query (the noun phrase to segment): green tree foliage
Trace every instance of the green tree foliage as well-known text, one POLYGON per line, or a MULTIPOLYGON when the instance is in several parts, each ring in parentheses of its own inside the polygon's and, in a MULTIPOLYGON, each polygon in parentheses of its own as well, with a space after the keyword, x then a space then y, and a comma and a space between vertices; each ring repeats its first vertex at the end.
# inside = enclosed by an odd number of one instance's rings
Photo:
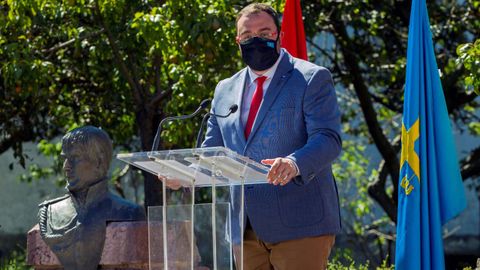
MULTIPOLYGON (((54 147, 48 142, 70 129, 80 125, 90 124, 100 126, 110 134, 117 146, 129 151, 150 150, 158 121, 165 116, 193 111, 201 99, 210 97, 217 82, 231 74, 239 68, 238 53, 235 43, 234 15, 237 11, 230 1, 143 1, 129 2, 120 0, 40 1, 1 1, 0 18, 1 30, 0 47, 1 71, 0 92, 2 103, 1 115, 0 153, 12 148, 21 165, 25 165, 26 156, 22 149, 22 142, 40 142, 39 149, 46 155, 57 156, 60 149, 58 144, 54 147)), ((163 147, 192 147, 196 125, 192 122, 179 124, 173 123, 163 134, 163 147)), ((159 185, 157 181, 146 174, 146 204, 158 204, 159 185)), ((53 171, 32 167, 38 176, 53 171)), ((56 161, 58 171, 60 163, 56 161)))
POLYGON ((33 267, 27 265, 26 250, 24 249, 17 248, 5 257, 0 257, 0 270, 33 270, 33 267))
MULTIPOLYGON (((377 166, 368 179, 368 194, 381 205, 391 220, 396 220, 396 205, 399 162, 401 115, 403 107, 403 98, 410 5, 411 1, 360 1, 346 0, 333 3, 326 1, 302 1, 309 44, 315 49, 311 53, 311 59, 332 69, 337 87, 345 90, 339 92, 343 111, 344 129, 347 139, 353 139, 355 143, 365 145, 374 144, 382 159, 377 163, 369 162, 370 166, 377 166)), ((455 122, 457 128, 462 132, 469 132, 476 137, 480 134, 469 126, 478 126, 479 118, 475 112, 478 107, 478 100, 475 94, 465 92, 461 75, 464 71, 455 62, 455 50, 460 43, 471 42, 472 37, 478 36, 480 18, 479 1, 445 2, 441 1, 427 2, 437 61, 442 74, 442 81, 448 109, 455 122)), ((478 177, 480 169, 480 148, 473 145, 471 151, 462 162, 462 174, 464 178, 478 177)), ((361 177, 358 171, 353 172, 361 177)))
POLYGON ((459 57, 457 60, 457 63, 462 64, 469 73, 465 76, 465 85, 467 89, 473 89, 477 95, 480 95, 480 39, 477 39, 474 43, 470 43, 462 44, 457 47, 457 53, 459 57))
POLYGON ((360 264, 353 259, 348 251, 343 251, 339 257, 338 252, 336 252, 329 260, 327 268, 329 270, 367 270, 371 269, 380 270, 394 270, 394 266, 390 264, 385 260, 379 265, 373 268, 369 261, 364 264, 360 264))

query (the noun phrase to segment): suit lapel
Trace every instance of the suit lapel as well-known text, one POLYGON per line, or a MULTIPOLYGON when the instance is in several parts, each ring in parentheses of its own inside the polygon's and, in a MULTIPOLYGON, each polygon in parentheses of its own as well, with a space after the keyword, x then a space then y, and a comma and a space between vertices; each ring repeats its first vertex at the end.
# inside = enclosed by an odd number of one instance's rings
POLYGON ((293 68, 293 64, 291 63, 290 54, 286 53, 279 64, 265 95, 254 124, 252 130, 246 143, 247 143, 246 148, 253 137, 266 116, 268 111, 282 89, 285 83, 289 78, 291 73, 290 73, 293 68))
POLYGON ((234 122, 235 128, 239 142, 241 142, 242 146, 240 149, 244 148, 246 141, 244 135, 244 129, 243 125, 241 121, 241 113, 243 109, 243 95, 247 78, 247 73, 248 75, 247 69, 244 69, 243 72, 240 77, 240 83, 235 83, 233 86, 233 93, 236 97, 235 98, 235 103, 240 107, 234 115, 234 122))

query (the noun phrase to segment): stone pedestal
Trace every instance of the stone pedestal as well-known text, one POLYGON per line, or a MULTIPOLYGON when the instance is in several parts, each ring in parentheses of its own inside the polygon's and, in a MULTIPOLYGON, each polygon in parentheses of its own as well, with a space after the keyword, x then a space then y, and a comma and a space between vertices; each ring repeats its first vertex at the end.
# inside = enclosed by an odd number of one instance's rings
MULTIPOLYGON (((148 269, 148 229, 147 222, 143 221, 137 222, 112 222, 107 225, 106 234, 106 238, 100 264, 100 269, 115 269, 119 270, 132 269, 148 269)), ((28 232, 27 241, 27 263, 37 269, 62 269, 59 261, 56 256, 45 243, 41 238, 38 224, 28 232)))
MULTIPOLYGON (((112 222, 107 224, 106 231, 106 237, 99 268, 101 269, 132 270, 149 269, 149 252, 148 224, 145 220, 135 222, 112 222)), ((180 259, 169 262, 169 269, 182 270, 190 270, 190 242, 191 244, 190 230, 191 222, 179 222, 174 226, 170 226, 167 232, 169 245, 169 257, 180 259)), ((63 269, 57 257, 46 244, 40 236, 39 226, 37 225, 28 232, 27 241, 27 264, 32 266, 37 270, 49 269, 50 270, 59 270, 63 269)), ((152 266, 150 269, 159 269, 163 270, 162 226, 161 222, 151 224, 151 232, 152 236, 150 240, 154 242, 155 251, 152 255, 152 266)), ((194 260, 195 270, 208 270, 208 268, 199 266, 201 259, 197 248, 195 252, 194 260)))

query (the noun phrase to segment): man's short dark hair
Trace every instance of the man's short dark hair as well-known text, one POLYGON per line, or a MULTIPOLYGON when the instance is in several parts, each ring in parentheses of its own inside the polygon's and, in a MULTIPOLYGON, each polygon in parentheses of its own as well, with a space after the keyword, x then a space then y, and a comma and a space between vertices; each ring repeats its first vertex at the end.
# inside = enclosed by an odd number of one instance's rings
POLYGON ((239 19, 243 16, 249 15, 252 14, 257 14, 263 11, 270 15, 274 21, 275 24, 277 28, 277 32, 281 32, 280 31, 279 17, 278 14, 274 8, 267 4, 261 3, 252 3, 242 9, 237 15, 236 19, 236 23, 238 23, 239 19))

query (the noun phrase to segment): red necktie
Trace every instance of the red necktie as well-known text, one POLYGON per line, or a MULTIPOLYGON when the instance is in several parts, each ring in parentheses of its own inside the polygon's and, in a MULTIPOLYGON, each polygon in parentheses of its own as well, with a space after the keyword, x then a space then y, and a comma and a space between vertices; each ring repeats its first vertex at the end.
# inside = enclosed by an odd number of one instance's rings
POLYGON ((246 139, 248 139, 259 108, 263 98, 263 84, 267 77, 263 76, 256 78, 257 84, 256 89, 253 95, 247 121, 245 128, 244 134, 246 139))

